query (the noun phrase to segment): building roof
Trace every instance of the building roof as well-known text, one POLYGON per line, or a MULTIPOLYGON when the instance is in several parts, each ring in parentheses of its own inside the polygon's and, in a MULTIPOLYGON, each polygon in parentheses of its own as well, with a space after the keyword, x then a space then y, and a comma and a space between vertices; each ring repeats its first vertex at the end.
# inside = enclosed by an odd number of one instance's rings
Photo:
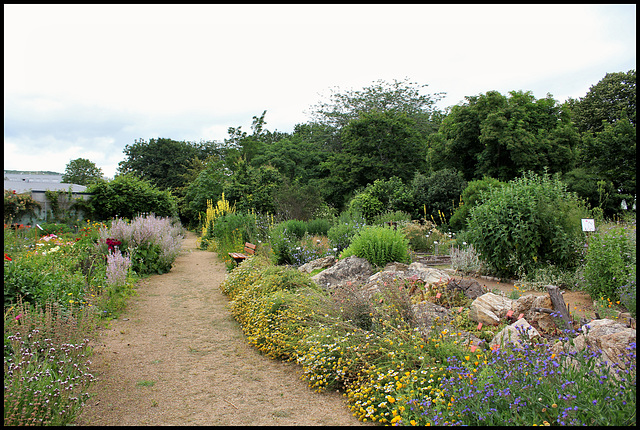
POLYGON ((35 191, 44 191, 48 190, 53 191, 68 191, 71 185, 72 192, 84 192, 87 187, 82 185, 75 184, 61 183, 62 175, 40 175, 16 174, 4 173, 4 190, 14 190, 18 193, 22 193, 30 190, 35 191))

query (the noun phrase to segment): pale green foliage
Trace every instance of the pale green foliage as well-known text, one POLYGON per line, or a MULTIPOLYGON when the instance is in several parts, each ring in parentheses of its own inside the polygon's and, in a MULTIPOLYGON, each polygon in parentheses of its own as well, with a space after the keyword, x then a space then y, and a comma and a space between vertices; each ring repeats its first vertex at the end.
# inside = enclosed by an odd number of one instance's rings
POLYGON ((408 241, 400 231, 385 227, 371 226, 367 226, 358 232, 348 247, 341 253, 341 258, 343 258, 354 255, 358 257, 367 259, 372 265, 379 267, 383 267, 390 262, 401 262, 408 263, 410 259, 408 252, 408 241))

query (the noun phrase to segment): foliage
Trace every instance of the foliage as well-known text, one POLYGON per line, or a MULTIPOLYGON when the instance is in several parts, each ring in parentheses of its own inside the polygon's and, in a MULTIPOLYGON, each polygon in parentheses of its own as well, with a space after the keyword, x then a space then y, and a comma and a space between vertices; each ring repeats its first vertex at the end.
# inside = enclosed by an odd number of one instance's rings
POLYGON ((180 203, 180 209, 181 219, 184 219, 190 226, 194 226, 200 218, 200 214, 206 212, 207 208, 207 202, 217 200, 223 192, 223 188, 224 178, 222 161, 211 157, 205 164, 194 179, 188 183, 184 191, 184 196, 180 203))
POLYGON ((137 215, 145 213, 154 213, 158 216, 165 217, 177 217, 177 203, 170 191, 161 191, 147 181, 132 175, 119 175, 113 180, 108 182, 103 180, 92 183, 87 190, 92 196, 88 204, 93 219, 106 220, 117 217, 132 219, 137 215))
POLYGON ((307 233, 307 223, 295 220, 291 220, 274 226, 270 233, 270 241, 275 264, 286 264, 299 266, 315 259, 323 257, 334 252, 330 250, 325 246, 318 246, 311 240, 311 236, 307 233))
MULTIPOLYGON (((443 222, 449 220, 463 191, 467 185, 461 174, 455 169, 444 169, 436 171, 427 176, 420 173, 416 173, 411 184, 411 191, 415 208, 424 208, 426 219, 434 220, 440 217, 444 217, 443 222)), ((414 211, 414 215, 418 215, 417 211, 414 211)))
POLYGON ((85 186, 98 179, 102 179, 104 175, 101 168, 98 168, 94 163, 87 159, 82 158, 78 158, 70 161, 65 168, 65 172, 62 177, 62 183, 77 184, 85 186))
POLYGON ((600 178, 612 183, 614 188, 617 192, 617 204, 624 198, 629 202, 635 201, 636 191, 636 129, 628 119, 621 119, 612 124, 606 124, 603 130, 595 133, 584 135, 583 139, 582 158, 583 166, 593 172, 600 178))
POLYGON ((351 243, 341 254, 340 258, 344 258, 354 255, 358 257, 367 259, 373 266, 379 267, 383 267, 390 262, 409 262, 408 247, 408 241, 400 231, 389 228, 376 226, 368 226, 358 231, 351 243))
POLYGON ((467 222, 471 208, 477 205, 480 198, 480 193, 485 192, 494 187, 504 186, 504 183, 494 178, 486 176, 483 179, 470 181, 464 189, 460 197, 460 203, 449 220, 449 225, 453 231, 461 231, 467 228, 467 222))
POLYGON ((341 92, 337 87, 331 90, 329 101, 323 101, 312 107, 312 116, 315 122, 328 125, 339 129, 345 126, 351 121, 358 118, 364 113, 393 111, 402 112, 408 116, 421 120, 422 128, 427 129, 427 124, 439 117, 435 107, 436 103, 443 98, 445 93, 427 94, 420 94, 421 89, 427 87, 426 83, 422 85, 411 82, 406 78, 400 81, 394 79, 392 83, 381 80, 376 81, 370 86, 357 91, 351 90, 341 92))
POLYGON ((567 189, 575 193, 587 202, 593 210, 595 218, 599 220, 610 219, 621 212, 620 204, 622 199, 616 191, 614 184, 609 180, 601 179, 602 175, 598 173, 593 169, 584 167, 579 167, 565 173, 562 177, 562 181, 567 184, 567 189))
POLYGON ((424 140, 416 130, 415 122, 404 114, 393 111, 365 113, 353 120, 341 131, 342 147, 340 152, 333 152, 326 164, 332 183, 337 192, 347 193, 372 183, 377 179, 388 179, 395 176, 406 182, 410 180, 416 170, 421 170, 424 166, 424 156, 426 148, 424 140))
POLYGON ((366 221, 361 215, 352 213, 345 212, 340 217, 328 231, 327 235, 333 246, 337 251, 339 253, 350 245, 353 238, 358 231, 366 225, 366 221))
POLYGON ((175 224, 168 218, 158 217, 152 214, 147 216, 138 216, 129 223, 121 219, 113 219, 110 227, 100 229, 99 236, 104 243, 103 247, 107 246, 109 238, 121 242, 120 248, 128 251, 131 264, 131 270, 138 275, 159 274, 169 272, 181 249, 181 239, 184 233, 182 227, 179 223, 175 224))
POLYGON ((68 265, 69 260, 60 256, 65 253, 64 248, 57 247, 49 248, 54 250, 39 256, 38 258, 17 258, 12 262, 4 264, 4 305, 8 306, 17 301, 18 297, 22 297, 27 302, 43 306, 47 303, 61 303, 67 305, 68 300, 73 301, 83 295, 85 283, 82 274, 71 271, 68 265))
POLYGON ((236 207, 239 211, 248 211, 252 210, 262 213, 275 213, 275 209, 274 196, 277 190, 283 182, 282 174, 274 167, 267 165, 263 165, 255 168, 245 161, 241 160, 237 163, 236 170, 229 180, 224 184, 224 192, 227 197, 236 207))
POLYGON ((118 175, 131 174, 145 181, 162 191, 183 188, 186 184, 184 175, 188 173, 188 166, 193 159, 197 158, 204 160, 213 155, 217 155, 219 151, 218 144, 211 142, 201 142, 197 143, 184 141, 177 141, 165 138, 153 138, 148 141, 143 139, 135 140, 133 145, 126 144, 123 151, 126 157, 118 166, 118 175))
POLYGON ((631 225, 623 225, 613 224, 601 226, 598 230, 589 236, 584 259, 585 263, 583 273, 583 289, 588 292, 592 298, 605 297, 614 300, 620 300, 622 292, 628 290, 624 287, 635 283, 636 245, 636 228, 635 223, 631 225))
POLYGON ((586 132, 595 133, 603 130, 606 124, 613 124, 623 118, 627 118, 635 128, 636 120, 636 69, 627 72, 607 73, 604 78, 590 88, 586 95, 578 100, 570 100, 575 124, 580 132, 586 132))
POLYGON ((22 193, 16 193, 15 190, 4 190, 4 223, 19 222, 23 216, 28 215, 35 216, 35 208, 41 208, 41 205, 32 198, 30 192, 22 193))
POLYGON ((398 176, 394 176, 388 179, 376 179, 353 197, 349 203, 348 209, 353 212, 357 212, 362 214, 369 223, 373 222, 373 219, 380 216, 385 212, 410 210, 413 205, 413 200, 409 189, 398 176))
POLYGON ((14 306, 4 311, 4 425, 67 425, 72 423, 89 397, 87 389, 95 379, 90 372, 87 356, 90 351, 88 334, 92 333, 95 326, 94 314, 78 311, 71 312, 63 311, 56 306, 34 307, 19 302, 14 306))
POLYGON ((458 248, 453 248, 451 255, 451 268, 464 274, 482 274, 484 270, 482 262, 479 255, 472 244, 467 247, 462 249, 458 248))
POLYGON ((482 195, 481 203, 471 209, 467 237, 478 251, 489 268, 500 276, 510 277, 523 276, 542 265, 553 264, 562 269, 576 267, 579 257, 579 250, 584 241, 580 218, 589 218, 589 211, 585 208, 584 203, 573 194, 566 191, 566 186, 559 180, 558 175, 552 177, 546 173, 542 176, 530 172, 502 187, 491 189, 482 195))
POLYGON ((466 180, 479 179, 487 175, 503 181, 509 181, 530 170, 540 174, 545 167, 552 173, 569 171, 574 165, 574 149, 579 143, 579 135, 568 116, 550 95, 543 99, 536 100, 530 92, 510 91, 508 97, 492 90, 483 95, 467 97, 466 104, 454 106, 442 123, 437 133, 430 137, 427 157, 429 166, 432 171, 448 168, 455 168, 462 173, 466 180))

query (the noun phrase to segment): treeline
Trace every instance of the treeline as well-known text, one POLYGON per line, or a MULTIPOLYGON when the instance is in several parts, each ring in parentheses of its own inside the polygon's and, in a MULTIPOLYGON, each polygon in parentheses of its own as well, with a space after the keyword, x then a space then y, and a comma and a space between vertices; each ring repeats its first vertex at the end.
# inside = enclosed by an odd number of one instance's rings
POLYGON ((159 215, 178 215, 185 225, 196 226, 209 200, 216 202, 222 194, 239 210, 252 210, 285 219, 307 219, 338 214, 345 209, 357 210, 367 218, 398 209, 417 218, 427 217, 459 229, 464 228, 466 211, 479 197, 480 191, 522 176, 527 172, 557 174, 565 185, 608 219, 635 206, 636 184, 636 132, 635 69, 625 73, 609 73, 583 97, 560 104, 551 95, 538 100, 529 92, 513 91, 506 95, 494 91, 467 97, 465 102, 443 111, 435 107, 442 94, 420 94, 424 86, 406 80, 390 82, 378 81, 359 91, 334 90, 329 98, 312 107, 310 122, 296 125, 291 133, 267 130, 266 111, 255 117, 249 131, 230 126, 225 142, 202 141, 198 143, 161 138, 137 141, 126 147, 114 181, 97 180, 88 190, 99 196, 90 203, 95 217, 104 219, 117 215, 130 217, 140 212, 154 212, 159 215))

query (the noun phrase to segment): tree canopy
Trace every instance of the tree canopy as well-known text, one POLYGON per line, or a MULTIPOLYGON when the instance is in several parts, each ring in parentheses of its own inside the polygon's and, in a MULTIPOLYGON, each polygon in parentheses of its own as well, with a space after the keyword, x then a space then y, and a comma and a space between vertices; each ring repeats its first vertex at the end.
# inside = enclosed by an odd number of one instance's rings
POLYGON ((103 178, 103 174, 102 169, 97 167, 94 163, 87 159, 81 158, 73 159, 66 165, 65 172, 62 177, 62 182, 65 183, 76 184, 85 186, 96 180, 103 178))

